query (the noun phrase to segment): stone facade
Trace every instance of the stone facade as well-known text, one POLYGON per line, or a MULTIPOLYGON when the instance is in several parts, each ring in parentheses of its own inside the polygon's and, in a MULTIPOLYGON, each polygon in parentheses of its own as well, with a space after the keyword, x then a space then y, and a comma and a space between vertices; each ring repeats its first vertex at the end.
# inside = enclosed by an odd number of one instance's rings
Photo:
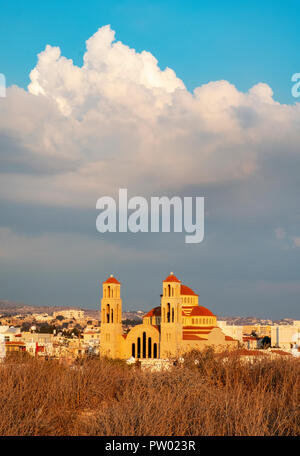
POLYGON ((217 325, 217 318, 208 308, 199 305, 199 297, 192 289, 182 284, 172 272, 163 282, 160 306, 154 308, 144 315, 142 324, 136 326, 130 330, 128 334, 122 334, 122 311, 121 284, 113 275, 103 283, 103 296, 101 302, 101 331, 100 356, 125 359, 132 357, 136 359, 149 359, 178 357, 193 349, 202 349, 208 346, 213 346, 218 350, 223 350, 227 348, 237 348, 238 341, 223 333, 217 325))

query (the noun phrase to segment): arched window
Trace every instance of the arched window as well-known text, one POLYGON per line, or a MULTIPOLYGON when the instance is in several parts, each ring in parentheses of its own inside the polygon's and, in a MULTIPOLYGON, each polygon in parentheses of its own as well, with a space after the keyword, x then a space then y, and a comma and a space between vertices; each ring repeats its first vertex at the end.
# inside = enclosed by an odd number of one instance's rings
POLYGON ((168 295, 170 298, 171 294, 171 287, 169 283, 168 285, 168 295))
POLYGON ((157 345, 158 344, 154 343, 153 350, 153 357, 156 358, 157 358, 157 345))
POLYGON ((143 332, 143 340, 142 353, 142 357, 145 358, 146 358, 146 332, 143 332))
POLYGON ((174 308, 172 308, 172 322, 174 322, 174 308))
POLYGON ((150 336, 148 339, 148 358, 151 358, 152 356, 152 340, 150 336))
POLYGON ((108 286, 108 298, 110 298, 110 286, 108 286))
POLYGON ((167 306, 167 322, 170 322, 170 303, 168 303, 167 306))
POLYGON ((137 358, 140 358, 141 356, 141 340, 139 336, 137 339, 137 358))
POLYGON ((110 306, 111 305, 107 304, 106 309, 106 322, 109 323, 110 323, 110 306))
POLYGON ((111 323, 113 323, 113 308, 111 311, 111 323))
POLYGON ((132 343, 132 357, 136 358, 135 357, 135 343, 132 343))

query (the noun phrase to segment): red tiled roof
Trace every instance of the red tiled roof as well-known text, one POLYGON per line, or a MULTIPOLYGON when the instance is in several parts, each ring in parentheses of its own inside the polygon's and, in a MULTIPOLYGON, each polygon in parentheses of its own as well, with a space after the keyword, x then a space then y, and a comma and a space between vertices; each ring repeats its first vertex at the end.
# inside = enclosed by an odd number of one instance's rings
POLYGON ((183 329, 186 330, 207 330, 211 331, 215 326, 184 326, 183 329))
POLYGON ((198 296, 192 289, 187 286, 182 284, 181 287, 181 292, 180 290, 181 295, 189 295, 198 296))
POLYGON ((252 336, 243 336, 243 341, 254 340, 256 341, 258 339, 256 337, 252 336))
POLYGON ((120 284, 120 283, 115 277, 111 276, 107 279, 107 280, 102 283, 109 283, 120 284))
POLYGON ((271 352, 279 355, 291 355, 291 354, 282 350, 271 350, 271 352))
POLYGON ((183 306, 182 308, 184 313, 188 313, 188 316, 210 316, 215 317, 215 316, 210 310, 205 307, 201 306, 193 306, 192 308, 187 306, 183 306))
POLYGON ((144 317, 161 316, 161 307, 159 306, 157 307, 156 307, 152 309, 146 314, 142 317, 144 318, 144 317))
POLYGON ((236 352, 240 355, 247 356, 263 356, 267 354, 262 351, 256 350, 251 350, 243 349, 243 348, 239 350, 236 352))
POLYGON ((5 345, 12 345, 25 346, 25 343, 20 341, 7 341, 6 340, 5 345))
MULTIPOLYGON (((182 312, 183 316, 211 316, 215 317, 215 315, 208 309, 202 306, 183 306, 182 308, 182 312)), ((161 307, 157 306, 144 315, 143 317, 161 316, 161 307)))
POLYGON ((173 273, 169 275, 163 282, 179 282, 180 284, 180 281, 173 273))
POLYGON ((231 337, 232 336, 225 335, 225 340, 230 341, 235 341, 237 340, 231 337))

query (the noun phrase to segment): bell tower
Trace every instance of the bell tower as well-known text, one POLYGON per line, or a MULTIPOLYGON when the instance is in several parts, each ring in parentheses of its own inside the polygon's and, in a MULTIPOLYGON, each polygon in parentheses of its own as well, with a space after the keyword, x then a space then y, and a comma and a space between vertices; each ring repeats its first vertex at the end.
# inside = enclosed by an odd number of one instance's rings
POLYGON ((121 284, 112 274, 103 284, 103 296, 101 302, 101 323, 100 356, 107 356, 111 358, 117 358, 121 357, 122 331, 122 309, 121 288, 121 284))
POLYGON ((160 355, 162 358, 175 356, 179 356, 180 352, 180 347, 182 339, 182 313, 181 290, 181 281, 171 272, 169 276, 163 281, 163 293, 161 299, 161 351, 160 355))

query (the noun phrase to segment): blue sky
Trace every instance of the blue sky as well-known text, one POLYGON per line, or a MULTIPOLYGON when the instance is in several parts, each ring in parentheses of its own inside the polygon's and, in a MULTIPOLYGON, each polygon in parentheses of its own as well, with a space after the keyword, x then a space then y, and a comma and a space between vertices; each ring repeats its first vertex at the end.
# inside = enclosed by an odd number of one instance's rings
POLYGON ((271 318, 290 317, 299 319, 300 281, 299 143, 300 139, 300 105, 291 95, 291 75, 299 72, 299 29, 300 5, 298 1, 151 1, 85 1, 29 1, 0 2, 0 72, 7 76, 7 97, 0 99, 0 298, 40 305, 70 305, 93 308, 99 307, 101 281, 113 272, 124 284, 124 309, 148 309, 158 305, 162 281, 171 271, 200 294, 200 302, 219 315, 254 315, 271 318), (96 200, 103 195, 116 196, 119 188, 128 188, 129 196, 206 196, 205 239, 200 245, 186 245, 183 235, 108 234, 102 237, 96 230, 96 200))
POLYGON ((34 0, 27 2, 15 0, 11 2, 0 2, 2 13, 0 19, 0 71, 6 75, 8 85, 17 84, 22 87, 27 87, 29 71, 35 66, 38 54, 48 44, 61 46, 62 54, 73 60, 75 64, 81 65, 85 42, 100 26, 109 24, 117 31, 118 39, 139 51, 146 49, 158 58, 161 68, 168 66, 174 69, 190 90, 209 81, 225 79, 236 85, 238 89, 245 91, 258 81, 265 82, 273 88, 275 99, 284 103, 293 103, 291 92, 291 75, 299 71, 299 48, 300 44, 299 29, 300 3, 296 0, 235 1, 143 1, 89 1, 67 0, 63 2, 56 0, 49 2, 34 0))

